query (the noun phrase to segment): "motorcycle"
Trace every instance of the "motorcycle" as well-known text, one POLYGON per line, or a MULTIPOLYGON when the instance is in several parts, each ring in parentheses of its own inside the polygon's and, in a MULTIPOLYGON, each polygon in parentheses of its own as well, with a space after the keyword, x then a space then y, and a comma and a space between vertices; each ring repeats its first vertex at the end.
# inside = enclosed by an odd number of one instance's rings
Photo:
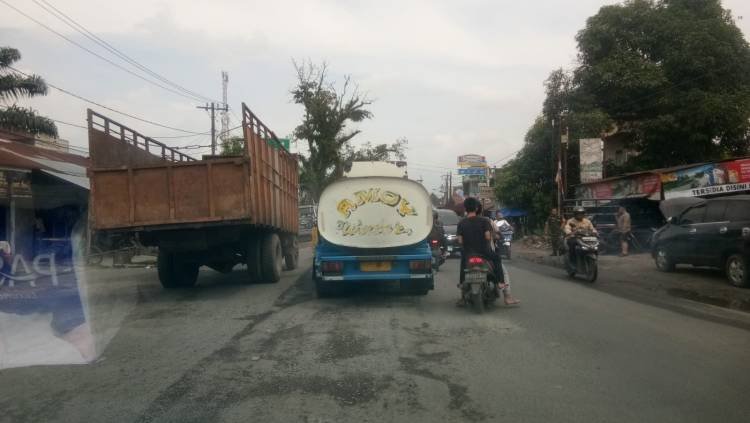
POLYGON ((441 247, 438 240, 434 239, 430 241, 430 245, 432 254, 432 268, 437 272, 439 271, 439 267, 445 262, 445 255, 444 247, 441 247))
POLYGON ((565 254, 565 268, 569 277, 574 277, 578 274, 582 275, 587 282, 595 282, 598 275, 598 252, 600 241, 595 234, 578 231, 573 235, 574 243, 574 251, 575 263, 571 263, 570 258, 570 254, 565 254))
POLYGON ((462 298, 466 304, 470 304, 476 313, 480 314, 483 313, 484 309, 496 301, 499 297, 497 286, 497 278, 491 262, 480 256, 468 256, 464 271, 465 275, 463 284, 460 285, 462 298))

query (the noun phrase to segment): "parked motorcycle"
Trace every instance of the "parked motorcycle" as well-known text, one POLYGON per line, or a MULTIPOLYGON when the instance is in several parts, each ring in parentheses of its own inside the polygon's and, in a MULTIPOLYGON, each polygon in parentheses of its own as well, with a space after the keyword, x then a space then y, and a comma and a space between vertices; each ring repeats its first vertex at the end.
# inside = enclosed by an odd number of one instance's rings
POLYGON ((484 309, 496 301, 499 296, 497 286, 497 279, 492 263, 480 256, 468 256, 464 271, 465 275, 463 284, 460 286, 462 298, 466 304, 470 304, 477 314, 483 313, 484 309))
POLYGON ((580 231, 573 234, 574 244, 574 264, 570 260, 570 254, 565 254, 565 268, 569 277, 574 277, 578 274, 583 276, 586 281, 593 282, 597 279, 598 273, 598 259, 599 239, 595 234, 580 231))
POLYGON ((438 240, 435 239, 430 241, 431 250, 432 254, 432 267, 436 273, 439 271, 439 267, 445 262, 446 256, 445 249, 440 245, 438 240))

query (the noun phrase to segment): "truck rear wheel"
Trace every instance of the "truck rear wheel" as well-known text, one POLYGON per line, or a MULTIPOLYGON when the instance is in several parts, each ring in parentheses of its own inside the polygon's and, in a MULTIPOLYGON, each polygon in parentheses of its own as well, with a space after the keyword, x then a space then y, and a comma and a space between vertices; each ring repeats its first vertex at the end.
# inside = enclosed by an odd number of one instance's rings
POLYGON ((280 280, 282 271, 284 258, 282 252, 281 242, 279 236, 275 233, 267 233, 262 240, 261 257, 261 263, 262 281, 268 283, 275 283, 280 280))
POLYGON ((158 277, 164 289, 172 289, 184 287, 193 287, 196 283, 200 265, 186 261, 180 260, 179 255, 175 253, 171 253, 163 251, 159 251, 157 262, 158 277))
POLYGON ((293 270, 298 267, 299 255, 299 249, 297 237, 293 237, 289 244, 288 249, 285 253, 284 257, 286 268, 286 270, 293 270))
POLYGON ((260 282, 262 280, 261 263, 261 237, 252 234, 247 245, 246 257, 246 261, 248 276, 248 283, 260 282))

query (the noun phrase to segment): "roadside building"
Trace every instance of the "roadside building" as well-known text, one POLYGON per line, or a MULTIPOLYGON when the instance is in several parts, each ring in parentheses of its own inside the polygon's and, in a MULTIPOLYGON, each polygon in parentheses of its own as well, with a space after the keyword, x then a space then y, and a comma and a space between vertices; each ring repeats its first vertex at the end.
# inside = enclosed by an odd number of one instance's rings
POLYGON ((86 172, 90 160, 80 155, 65 152, 63 148, 35 145, 33 140, 20 140, 0 132, 0 241, 6 241, 11 247, 13 255, 20 255, 27 260, 33 260, 36 254, 54 252, 62 258, 70 255, 70 236, 74 225, 85 215, 88 204, 89 182, 86 172))

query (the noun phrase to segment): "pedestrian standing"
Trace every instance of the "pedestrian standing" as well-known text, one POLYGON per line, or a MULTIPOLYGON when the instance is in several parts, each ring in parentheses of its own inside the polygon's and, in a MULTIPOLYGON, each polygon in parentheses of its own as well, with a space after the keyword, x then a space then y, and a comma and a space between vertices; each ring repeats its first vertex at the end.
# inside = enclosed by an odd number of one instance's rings
POLYGON ((631 233, 631 219, 630 215, 624 207, 620 206, 617 213, 617 229, 621 246, 621 252, 620 256, 623 257, 628 255, 628 251, 629 245, 628 241, 631 233))
POLYGON ((553 208, 545 224, 545 236, 549 237, 552 248, 552 256, 557 256, 561 254, 562 247, 561 241, 562 227, 563 223, 557 208, 553 208))

